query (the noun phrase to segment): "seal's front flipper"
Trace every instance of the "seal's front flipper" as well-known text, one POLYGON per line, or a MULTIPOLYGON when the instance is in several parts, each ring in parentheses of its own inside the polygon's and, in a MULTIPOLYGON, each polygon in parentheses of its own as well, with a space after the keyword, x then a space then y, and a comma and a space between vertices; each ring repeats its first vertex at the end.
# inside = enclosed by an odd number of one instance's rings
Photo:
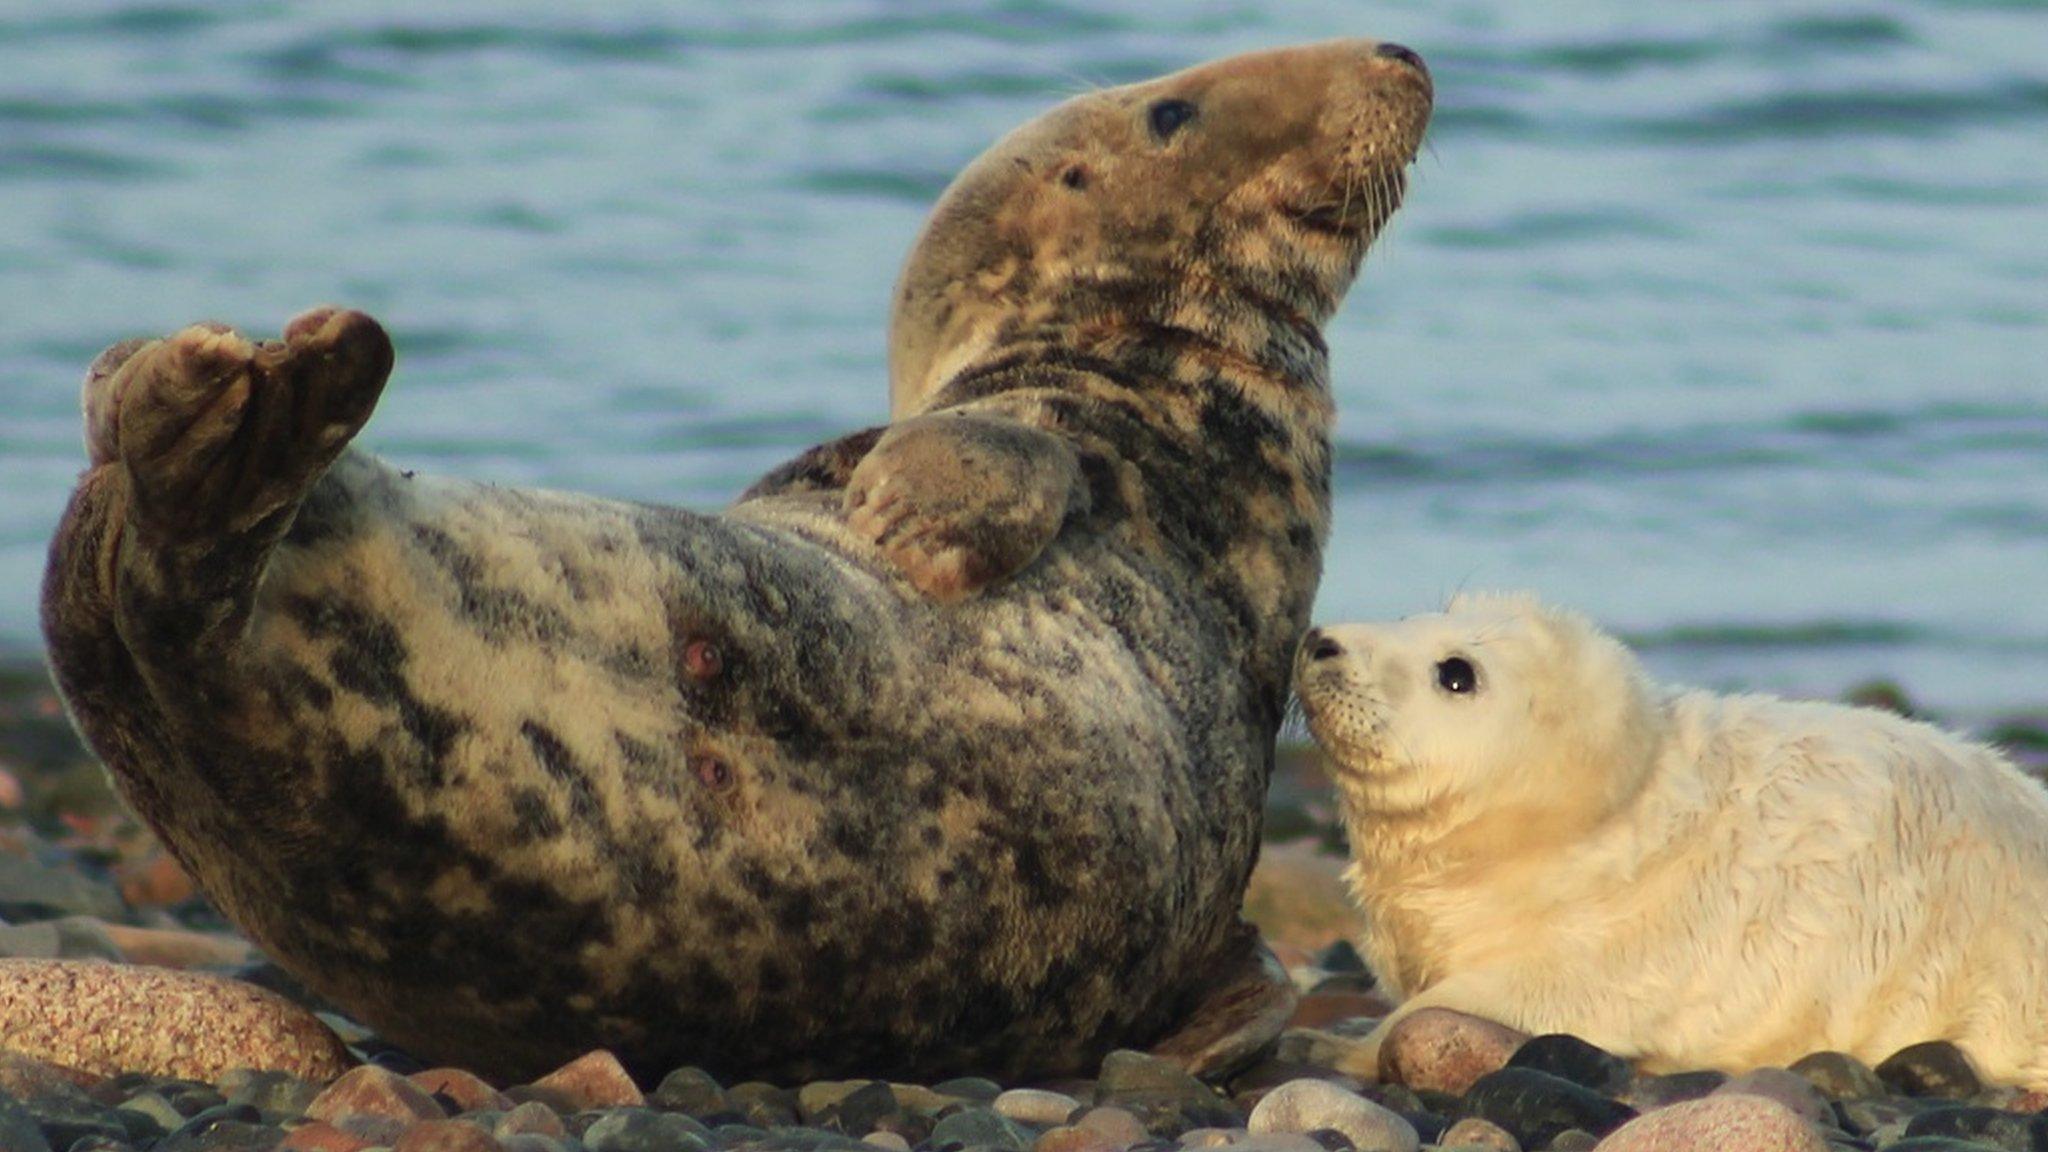
POLYGON ((1299 995, 1282 964, 1252 926, 1240 923, 1232 962, 1218 969, 1211 985, 1184 1015, 1179 1028, 1153 1047, 1152 1054, 1177 1062, 1195 1076, 1216 1080, 1250 1063, 1278 1038, 1296 1009, 1299 995))
POLYGON ((216 323, 191 326, 163 340, 124 342, 104 352, 88 373, 83 397, 88 451, 94 465, 118 463, 130 478, 130 519, 153 539, 175 541, 240 532, 296 504, 368 418, 393 365, 392 343, 376 322, 362 313, 322 309, 301 315, 287 327, 283 340, 254 343, 216 323))
POLYGON ((761 498, 820 491, 841 491, 846 488, 856 468, 888 430, 888 426, 875 426, 811 448, 765 475, 742 493, 734 503, 742 503, 761 498))
POLYGON ((852 473, 843 498, 849 525, 879 546, 922 592, 940 601, 956 600, 1025 568, 1056 537, 1069 515, 1085 508, 1088 498, 1075 454, 1064 440, 1039 428, 981 416, 940 412, 922 415, 889 427, 852 473))

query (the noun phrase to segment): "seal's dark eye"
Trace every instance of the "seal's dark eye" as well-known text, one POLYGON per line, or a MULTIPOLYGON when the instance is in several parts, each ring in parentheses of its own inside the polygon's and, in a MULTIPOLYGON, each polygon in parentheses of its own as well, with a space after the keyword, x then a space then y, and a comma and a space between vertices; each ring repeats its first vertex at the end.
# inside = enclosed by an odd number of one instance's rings
POLYGON ((1197 110, 1193 103, 1179 99, 1166 99, 1153 104, 1149 111, 1149 123, 1152 133, 1163 142, 1196 116, 1197 110))
POLYGON ((1469 661, 1461 657, 1450 657, 1438 663, 1435 668, 1437 683, 1444 690, 1454 694, 1468 694, 1475 690, 1477 682, 1476 671, 1469 661))

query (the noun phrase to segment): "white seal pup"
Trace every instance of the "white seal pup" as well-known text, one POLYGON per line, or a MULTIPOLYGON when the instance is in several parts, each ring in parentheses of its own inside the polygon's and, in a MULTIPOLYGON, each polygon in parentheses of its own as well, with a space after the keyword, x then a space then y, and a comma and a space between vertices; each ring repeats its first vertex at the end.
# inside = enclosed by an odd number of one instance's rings
POLYGON ((1354 855, 1348 879, 1367 919, 1362 951, 1400 1005, 1374 1033, 1356 1071, 1376 1074, 1378 1042, 1397 1019, 1422 1007, 1450 1007, 1534 1032, 1567 1031, 1655 1070, 1781 1065, 1816 1050, 1842 1050, 1874 1063, 1915 1041, 1953 1040, 1994 1080, 2048 1088, 2048 793, 1994 750, 1877 709, 1662 688, 1648 680, 1632 652, 1581 617, 1522 596, 1461 596, 1445 612, 1382 624, 1343 624, 1309 631, 1297 657, 1296 689, 1311 730, 1330 759, 1354 855))
POLYGON ((1394 207, 1432 106, 1428 73, 1406 48, 1349 40, 1250 55, 1071 100, 997 144, 944 195, 905 268, 894 316, 899 422, 808 451, 718 515, 417 476, 352 446, 394 364, 386 333, 362 313, 316 310, 264 343, 209 326, 111 348, 87 374, 88 465, 52 545, 42 610, 53 670, 74 717, 128 799, 229 916, 308 986, 417 1054, 517 1079, 604 1046, 645 1077, 691 1062, 729 1078, 1049 1076, 1091 1072, 1108 1049, 1146 1046, 1206 1073, 1228 1068, 1284 1026, 1292 993, 1238 910, 1252 864, 1295 643, 1308 621, 1328 518, 1331 402, 1322 332, 1394 207))

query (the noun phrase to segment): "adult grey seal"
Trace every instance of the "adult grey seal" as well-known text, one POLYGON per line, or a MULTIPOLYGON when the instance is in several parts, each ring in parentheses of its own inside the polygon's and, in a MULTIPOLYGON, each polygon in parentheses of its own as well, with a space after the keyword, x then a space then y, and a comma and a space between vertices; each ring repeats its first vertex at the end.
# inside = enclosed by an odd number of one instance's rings
POLYGON ((51 550, 43 622, 64 699, 125 795, 227 914, 311 988, 420 1055, 520 1077, 599 1045, 647 1075, 689 1061, 731 1077, 1081 1072, 1113 1046, 1149 1046, 1204 1071, 1237 1061, 1280 1028, 1291 996, 1236 910, 1258 847, 1262 793, 1325 538, 1331 406, 1321 332, 1398 198, 1431 106, 1427 73, 1407 49, 1356 40, 1250 55, 1070 101, 996 145, 948 190, 906 266, 894 325, 900 422, 806 452, 718 515, 415 476, 351 447, 394 363, 386 334, 366 315, 323 308, 260 344, 213 325, 108 350, 84 386, 89 462, 51 550))

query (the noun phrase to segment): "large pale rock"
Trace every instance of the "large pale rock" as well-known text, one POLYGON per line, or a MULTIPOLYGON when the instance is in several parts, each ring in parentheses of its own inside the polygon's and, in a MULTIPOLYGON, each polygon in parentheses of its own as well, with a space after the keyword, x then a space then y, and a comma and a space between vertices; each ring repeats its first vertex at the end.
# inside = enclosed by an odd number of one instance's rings
POLYGON ((212 1082, 231 1069, 248 1068, 282 1071, 306 1080, 328 1080, 343 1074, 353 1063, 341 1041, 311 1013, 272 992, 230 979, 149 967, 91 961, 43 960, 0 960, 0 1032, 10 1049, 59 1065, 102 1075, 137 1072, 212 1082))
POLYGON ((1502 1068, 1530 1036, 1525 1033, 1493 1021, 1447 1009, 1427 1007, 1400 1020, 1385 1037, 1379 1055, 1379 1079, 1416 1088, 1462 1096, 1479 1078, 1502 1068))
POLYGON ((1681 1103, 1641 1116, 1619 1127, 1598 1144, 1598 1152, 1719 1152, 1726 1149, 1741 1149, 1745 1152, 1827 1152, 1828 1144, 1814 1127, 1777 1101, 1748 1093, 1734 1093, 1681 1103))

